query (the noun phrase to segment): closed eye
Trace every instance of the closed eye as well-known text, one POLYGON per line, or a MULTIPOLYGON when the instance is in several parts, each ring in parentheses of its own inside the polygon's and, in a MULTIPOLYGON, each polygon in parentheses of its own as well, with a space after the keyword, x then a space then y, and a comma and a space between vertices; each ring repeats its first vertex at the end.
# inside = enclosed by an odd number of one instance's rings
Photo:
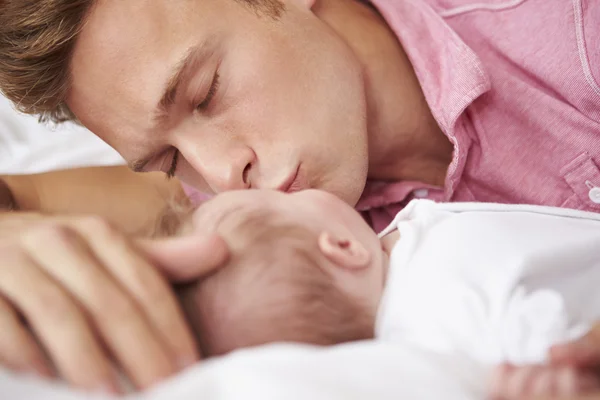
POLYGON ((197 105, 196 109, 199 111, 206 110, 209 106, 212 100, 216 94, 218 90, 220 82, 220 77, 218 71, 216 71, 214 76, 211 85, 207 94, 202 102, 197 105))
POLYGON ((176 174, 179 157, 180 152, 175 148, 174 149, 171 164, 168 171, 166 173, 168 179, 169 179, 173 178, 176 174))

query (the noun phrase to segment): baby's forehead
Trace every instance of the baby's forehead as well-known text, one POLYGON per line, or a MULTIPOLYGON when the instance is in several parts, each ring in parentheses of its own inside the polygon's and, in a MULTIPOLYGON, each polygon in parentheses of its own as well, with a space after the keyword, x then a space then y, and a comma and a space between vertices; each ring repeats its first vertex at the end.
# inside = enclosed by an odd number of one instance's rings
POLYGON ((266 205, 255 202, 241 201, 235 202, 227 201, 225 197, 216 196, 216 197, 198 206, 193 213, 193 223, 199 232, 214 233, 225 233, 223 227, 227 231, 243 226, 253 219, 258 218, 274 218, 275 211, 266 205))
POLYGON ((212 229, 210 233, 219 233, 228 244, 232 258, 239 261, 250 260, 263 263, 276 263, 272 258, 275 253, 279 260, 290 260, 298 257, 300 253, 310 251, 315 252, 318 236, 307 224, 291 215, 288 207, 279 207, 271 201, 264 204, 252 201, 226 204, 222 208, 216 197, 208 204, 201 206, 201 212, 208 218, 204 221, 195 220, 195 223, 207 223, 210 227, 204 226, 205 229, 212 229), (212 211, 217 213, 211 215, 212 211))
POLYGON ((276 207, 256 205, 253 204, 232 209, 220 220, 219 228, 219 232, 226 236, 236 239, 251 239, 255 237, 260 237, 266 241, 275 241, 298 236, 296 232, 305 228, 301 223, 290 218, 290 215, 283 210, 276 207))

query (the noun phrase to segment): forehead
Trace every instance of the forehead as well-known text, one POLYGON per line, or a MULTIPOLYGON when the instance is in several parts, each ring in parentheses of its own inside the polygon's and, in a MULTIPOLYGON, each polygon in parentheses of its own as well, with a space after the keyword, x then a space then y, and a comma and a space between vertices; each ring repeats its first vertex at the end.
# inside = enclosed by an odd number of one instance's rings
POLYGON ((196 211, 194 215, 194 222, 202 229, 208 231, 215 231, 224 218, 230 216, 244 218, 244 216, 259 210, 269 210, 273 212, 278 210, 277 206, 283 202, 289 202, 291 199, 285 197, 283 193, 267 190, 244 190, 242 191, 230 191, 219 194, 201 205, 196 211))
MULTIPOLYGON (((68 100, 70 106, 83 123, 117 149, 124 146, 118 141, 128 138, 127 148, 132 146, 131 139, 141 132, 147 132, 153 125, 152 112, 174 67, 189 50, 211 34, 216 27, 214 16, 224 10, 216 9, 219 2, 212 0, 193 1, 187 0, 99 0, 92 9, 77 41, 71 65, 71 87, 68 100)), ((144 141, 140 139, 138 146, 145 146, 144 141)))

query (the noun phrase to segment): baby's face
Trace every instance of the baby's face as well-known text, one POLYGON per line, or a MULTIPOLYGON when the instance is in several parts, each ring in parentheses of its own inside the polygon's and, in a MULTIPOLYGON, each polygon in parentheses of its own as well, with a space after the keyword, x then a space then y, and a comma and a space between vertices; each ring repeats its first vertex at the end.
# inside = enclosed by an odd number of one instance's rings
POLYGON ((358 298, 376 310, 383 290, 387 258, 375 233, 355 210, 336 197, 324 191, 306 190, 289 194, 270 190, 227 191, 204 203, 194 214, 193 219, 194 231, 201 233, 218 233, 223 237, 233 252, 240 247, 238 236, 234 234, 237 227, 243 222, 246 215, 259 210, 267 211, 287 223, 300 226, 314 232, 315 238, 319 237, 320 248, 328 260, 327 267, 340 288, 350 295, 358 298), (333 238, 333 247, 339 244, 338 248, 331 249, 326 238, 333 238), (344 248, 347 243, 350 247, 344 248))

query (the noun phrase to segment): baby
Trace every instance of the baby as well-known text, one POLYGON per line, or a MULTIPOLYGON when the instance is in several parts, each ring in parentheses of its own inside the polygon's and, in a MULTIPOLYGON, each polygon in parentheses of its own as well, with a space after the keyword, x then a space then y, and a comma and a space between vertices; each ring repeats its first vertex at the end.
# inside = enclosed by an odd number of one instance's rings
POLYGON ((194 230, 220 233, 232 251, 228 263, 207 278, 179 289, 182 304, 195 331, 204 356, 222 355, 239 348, 275 342, 297 342, 326 345, 373 338, 386 341, 407 341, 431 350, 468 357, 484 367, 505 365, 497 369, 491 393, 493 398, 506 399, 532 394, 567 395, 598 387, 595 374, 570 367, 543 366, 534 368, 512 366, 545 363, 548 349, 554 344, 579 337, 600 315, 600 291, 596 290, 600 272, 600 216, 587 213, 538 207, 468 204, 437 204, 427 201, 413 201, 378 237, 355 210, 328 193, 310 190, 291 194, 260 190, 224 193, 203 204, 193 215, 194 230))

